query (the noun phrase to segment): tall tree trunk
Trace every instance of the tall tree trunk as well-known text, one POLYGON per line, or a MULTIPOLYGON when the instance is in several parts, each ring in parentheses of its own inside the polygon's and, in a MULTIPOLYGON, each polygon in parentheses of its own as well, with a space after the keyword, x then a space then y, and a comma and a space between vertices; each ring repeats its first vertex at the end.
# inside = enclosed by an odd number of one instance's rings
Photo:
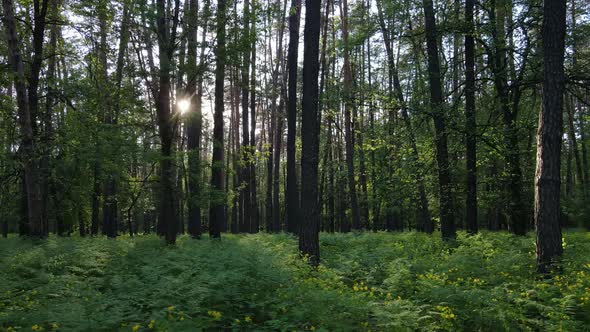
POLYGON ((299 218, 298 214, 300 205, 296 166, 296 130, 297 108, 297 73, 298 65, 297 61, 299 40, 299 33, 301 9, 301 0, 292 0, 291 4, 289 20, 289 44, 287 64, 288 72, 288 93, 287 116, 287 144, 286 148, 287 152, 287 180, 285 196, 286 202, 286 218, 289 232, 294 233, 298 233, 298 224, 299 218))
POLYGON ((161 140, 160 181, 160 223, 164 226, 162 230, 165 234, 165 239, 168 244, 174 244, 176 240, 177 230, 177 216, 175 212, 174 186, 175 182, 174 176, 173 157, 173 125, 171 121, 170 93, 171 91, 171 62, 175 41, 175 31, 177 23, 178 1, 176 2, 173 26, 171 34, 168 18, 166 14, 166 0, 158 0, 156 9, 159 58, 159 87, 156 105, 159 135, 161 140))
POLYGON ((543 11, 544 16, 542 28, 543 62, 543 106, 540 114, 539 121, 537 148, 537 163, 535 179, 535 205, 534 212, 536 231, 537 270, 541 273, 549 272, 553 263, 563 253, 560 223, 560 178, 561 150, 563 126, 563 96, 565 88, 564 59, 566 20, 566 1, 545 1, 543 11))
MULTIPOLYGON (((33 120, 32 111, 30 104, 31 96, 27 94, 32 92, 30 84, 28 92, 27 89, 23 61, 21 56, 14 12, 14 4, 12 0, 3 0, 4 18, 8 48, 10 53, 10 60, 14 73, 14 82, 17 95, 18 115, 22 143, 21 152, 24 171, 24 188, 26 188, 26 195, 28 222, 28 232, 30 236, 42 238, 47 237, 47 230, 43 216, 43 200, 41 191, 39 171, 38 165, 36 161, 36 151, 34 134, 32 124, 33 120)), ((37 23, 34 32, 34 39, 37 41, 35 37, 39 37, 41 45, 38 51, 42 51, 42 45, 44 29, 37 30, 37 23), (39 32, 40 36, 36 36, 39 32)), ((37 18, 39 2, 35 0, 35 13, 37 18)), ((44 1, 41 14, 47 10, 47 1, 44 1)), ((39 24, 44 25, 45 14, 41 19, 44 22, 39 24)), ((37 95, 35 86, 34 97, 38 96, 37 95)))
POLYGON ((276 124, 276 105, 270 107, 269 119, 267 124, 268 132, 267 143, 268 147, 267 166, 267 180, 265 208, 266 218, 266 228, 267 232, 272 232, 276 231, 273 224, 273 194, 272 196, 273 188, 273 175, 274 147, 274 136, 276 124))
POLYGON ((474 7, 474 0, 466 0, 465 5, 465 21, 468 29, 465 35, 465 115, 466 119, 465 126, 466 135, 465 139, 466 145, 466 168, 467 172, 466 193, 466 225, 469 233, 474 234, 478 232, 477 211, 477 183, 476 152, 476 129, 477 131, 475 108, 475 68, 474 29, 473 15, 474 7))
POLYGON ((212 195, 210 205, 209 227, 210 237, 215 238, 220 238, 221 227, 226 223, 225 207, 225 198, 223 192, 225 185, 223 162, 224 160, 224 136, 223 132, 224 122, 223 116, 224 108, 225 59, 226 55, 225 45, 226 33, 225 25, 226 23, 226 9, 227 5, 226 0, 218 0, 216 21, 217 25, 217 44, 215 50, 216 63, 215 76, 215 101, 213 139, 212 172, 211 179, 212 195))
POLYGON ((354 148, 351 112, 353 107, 352 72, 350 62, 349 32, 348 31, 348 5, 347 0, 341 1, 342 23, 342 30, 344 46, 343 82, 344 112, 344 121, 347 171, 348 186, 350 198, 352 218, 352 229, 361 229, 360 213, 358 205, 354 167, 354 148))
POLYGON ((443 99, 437 39, 437 31, 432 0, 423 0, 427 48, 428 67, 430 90, 430 109, 434 121, 435 131, 436 156, 438 172, 441 230, 443 239, 447 240, 456 238, 452 201, 447 138, 445 118, 445 104, 443 99))
POLYGON ((244 16, 242 60, 242 75, 241 79, 242 95, 242 166, 242 181, 243 187, 240 193, 240 202, 243 215, 240 231, 245 232, 249 231, 251 222, 250 216, 251 208, 250 172, 251 168, 249 164, 251 157, 249 149, 249 140, 250 136, 248 120, 249 120, 249 106, 248 100, 250 96, 250 77, 249 72, 250 68, 251 46, 251 37, 252 39, 250 24, 250 4, 249 0, 244 0, 244 16))
MULTIPOLYGON (((40 166, 41 177, 42 179, 43 215, 42 217, 45 222, 45 226, 49 232, 48 221, 48 213, 50 197, 49 190, 52 185, 51 180, 51 152, 53 148, 53 111, 55 100, 56 71, 57 57, 56 51, 59 26, 55 23, 51 25, 48 52, 49 59, 46 73, 47 89, 45 104, 45 110, 42 115, 43 130, 41 138, 42 146, 41 144, 42 156, 40 166)), ((58 14, 59 4, 57 0, 51 0, 51 19, 58 20, 58 14)))
POLYGON ((574 117, 575 111, 573 108, 574 103, 572 96, 566 94, 565 99, 565 104, 567 113, 568 125, 568 137, 570 138, 571 148, 575 161, 577 181, 581 184, 582 193, 582 197, 586 198, 586 188, 585 177, 583 171, 582 161, 580 156, 574 123, 574 117))
POLYGON ((281 154, 283 134, 283 120, 284 116, 283 111, 284 106, 285 94, 281 93, 282 97, 281 98, 275 115, 276 119, 275 127, 275 131, 273 136, 274 140, 273 147, 274 145, 273 164, 273 194, 272 198, 273 202, 272 207, 273 205, 272 215, 273 229, 276 233, 282 230, 280 202, 280 156, 281 154))
MULTIPOLYGON (((251 34, 252 38, 251 43, 252 43, 251 50, 251 66, 252 66, 250 82, 251 86, 250 91, 250 141, 249 139, 250 146, 250 150, 252 154, 252 160, 250 164, 250 191, 251 199, 250 212, 251 222, 249 231, 256 234, 259 230, 259 216, 257 202, 256 164, 255 154, 256 148, 256 24, 253 23, 251 34)), ((253 17, 256 17, 256 0, 252 0, 253 17)))
MULTIPOLYGON (((203 87, 202 76, 204 57, 204 42, 201 46, 200 62, 198 68, 196 61, 198 14, 198 0, 190 0, 188 19, 187 44, 188 44, 187 59, 187 82, 185 95, 190 101, 190 105, 188 111, 186 128, 187 134, 188 174, 188 232, 192 238, 199 239, 202 233, 201 226, 201 206, 200 201, 201 189, 200 144, 202 125, 202 112, 201 108, 203 87)), ((203 24, 203 38, 204 40, 207 28, 207 24, 203 24)), ((204 11, 205 15, 208 15, 208 2, 204 11)))
POLYGON ((306 0, 306 12, 304 34, 303 94, 302 107, 302 159, 301 163, 302 171, 301 204, 303 213, 301 223, 299 242, 299 251, 308 258, 309 263, 313 266, 317 266, 320 260, 319 241, 319 227, 318 180, 319 143, 318 103, 319 45, 321 10, 321 0, 306 0))

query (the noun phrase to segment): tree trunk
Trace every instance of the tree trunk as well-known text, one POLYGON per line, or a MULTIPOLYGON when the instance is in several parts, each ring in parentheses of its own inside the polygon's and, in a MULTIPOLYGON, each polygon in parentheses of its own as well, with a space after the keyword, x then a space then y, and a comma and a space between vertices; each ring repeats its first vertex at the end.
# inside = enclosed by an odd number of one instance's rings
POLYGON ((450 176, 446 126, 445 119, 445 105, 442 92, 440 69, 437 39, 437 31, 432 0, 423 0, 427 46, 428 66, 430 89, 430 109, 434 121, 435 131, 436 156, 438 172, 441 230, 443 239, 447 240, 456 238, 452 202, 450 176))
POLYGON ((224 121, 223 117, 224 107, 225 58, 226 56, 225 43, 226 31, 225 27, 226 21, 226 9, 227 5, 226 0, 218 0, 217 16, 216 20, 217 26, 217 44, 215 50, 216 63, 215 76, 215 101, 213 139, 212 172, 211 179, 212 195, 210 205, 209 229, 210 237, 215 238, 220 238, 221 228, 226 222, 225 207, 225 196, 223 192, 225 185, 223 160, 224 162, 224 132, 223 134, 224 121))
POLYGON ((539 121, 537 148, 537 163, 535 179, 535 207, 534 212, 536 231, 537 271, 541 273, 548 273, 556 259, 563 253, 560 223, 560 172, 563 117, 563 94, 565 89, 564 60, 566 20, 566 3, 562 1, 545 1, 543 11, 544 16, 542 28, 543 70, 543 106, 540 114, 539 121))
MULTIPOLYGON (((17 94, 18 116, 19 123, 22 140, 21 153, 23 159, 24 179, 27 197, 28 233, 34 237, 43 238, 47 236, 47 230, 43 216, 43 200, 41 191, 39 171, 38 165, 36 161, 36 151, 34 134, 32 124, 34 118, 31 113, 32 109, 30 105, 31 96, 27 94, 34 90, 35 100, 37 95, 35 87, 33 90, 29 84, 29 91, 27 91, 23 61, 21 56, 14 12, 14 4, 12 0, 3 0, 4 16, 4 21, 6 32, 8 48, 10 55, 10 60, 14 73, 14 82, 17 94)), ((37 51, 42 51, 43 34, 44 29, 37 30, 37 23, 34 32, 35 44, 37 49, 37 41, 42 46, 37 51), (39 42, 35 37, 40 37, 39 42)), ((46 12, 47 8, 47 0, 45 0, 43 4, 42 12, 46 12)), ((35 0, 35 14, 37 14, 39 3, 35 0)), ((43 23, 39 20, 39 25, 44 25, 44 13, 42 19, 43 23)))
POLYGON ((288 72, 288 93, 287 116, 287 125, 288 129, 287 136, 287 180, 285 196, 286 200, 286 218, 289 232, 294 233, 298 233, 298 224, 299 218, 298 214, 300 206, 296 167, 296 130, 297 108, 297 73, 298 65, 297 61, 299 40, 299 33, 301 9, 301 0, 292 0, 291 4, 289 20, 289 44, 287 64, 288 72))
POLYGON ((249 140, 250 136, 249 127, 249 105, 248 100, 250 96, 250 74, 249 76, 251 51, 250 49, 252 44, 250 40, 252 37, 250 27, 250 5, 249 0, 244 0, 244 15, 242 61, 242 75, 241 79, 242 95, 242 166, 242 175, 241 173, 243 187, 240 192, 240 202, 243 215, 240 231, 245 232, 249 231, 251 220, 250 212, 251 212, 250 170, 251 170, 250 164, 251 155, 249 151, 249 140))
POLYGON ((568 136, 570 139, 571 144, 571 148, 575 161, 577 181, 581 184, 582 193, 582 197, 586 197, 586 191, 585 177, 583 173, 582 162, 579 151, 575 128, 574 123, 574 116, 575 112, 573 108, 573 99, 570 95, 566 95, 565 103, 566 107, 568 123, 568 136))
MULTIPOLYGON (((166 242, 169 244, 174 244, 176 240, 178 222, 177 222, 175 210, 174 187, 175 181, 174 177, 173 156, 173 125, 171 121, 170 95, 171 89, 170 83, 171 59, 175 42, 174 33, 177 22, 173 22, 172 37, 166 13, 166 0, 158 0, 156 9, 159 58, 159 87, 156 105, 159 135, 161 140, 160 183, 160 223, 162 224, 165 235, 166 242)), ((178 8, 174 10, 177 12, 178 8)))
POLYGON ((321 0, 306 0, 306 11, 304 35, 303 95, 302 106, 302 159, 301 163, 302 171, 301 204, 303 213, 299 241, 299 251, 308 258, 309 263, 313 266, 317 266, 320 262, 319 241, 319 227, 318 182, 319 142, 318 105, 319 44, 321 12, 321 0))
MULTIPOLYGON (((45 110, 42 115, 43 132, 41 138, 42 145, 40 147, 42 151, 42 155, 40 169, 42 181, 43 213, 42 217, 45 223, 45 226, 49 232, 48 222, 49 218, 48 213, 50 199, 49 190, 52 185, 51 181, 52 177, 51 166, 51 152, 53 148, 53 111, 55 100, 56 71, 57 57, 56 51, 59 25, 52 23, 50 31, 50 38, 48 50, 49 56, 48 67, 46 72, 47 90, 45 104, 45 110)), ((59 4, 57 0, 51 0, 51 18, 56 20, 58 17, 59 4)))
POLYGON ((465 35, 465 115, 466 119, 465 126, 466 135, 465 139, 466 145, 466 168, 467 172, 466 193, 466 226, 469 233, 474 234, 478 232, 477 211, 477 183, 476 152, 476 129, 477 131, 475 108, 475 54, 473 33, 475 33, 473 20, 474 0, 466 0, 465 7, 465 19, 468 29, 465 35))
POLYGON ((356 189, 356 183, 354 171, 354 147, 352 125, 351 111, 353 107, 352 72, 350 62, 350 55, 348 31, 348 7, 347 0, 341 1, 342 23, 342 30, 344 46, 343 82, 344 114, 345 143, 346 155, 347 175, 352 217, 352 228, 357 230, 361 228, 360 215, 358 204, 356 189))
MULTIPOLYGON (((251 86, 250 93, 250 141, 249 139, 250 146, 250 150, 252 154, 252 160, 250 164, 250 192, 251 198, 250 202, 251 204, 249 208, 251 221, 249 231, 256 234, 259 230, 259 216, 257 202, 256 164, 255 154, 256 148, 256 24, 252 24, 252 29, 251 34, 252 38, 251 55, 251 66, 252 66, 250 82, 251 86)), ((253 15, 255 18, 256 0, 253 0, 252 4, 253 10, 253 15)))
MULTIPOLYGON (((188 232, 192 238, 199 239, 202 233, 201 226, 201 207, 200 203, 201 187, 201 175, 200 144, 202 125, 202 114, 201 105, 203 88, 202 83, 202 74, 204 58, 204 43, 202 43, 199 67, 197 68, 196 59, 198 16, 198 0, 190 0, 188 19, 187 44, 188 44, 187 59, 187 82, 185 94, 190 101, 190 105, 188 110, 186 127, 187 133, 188 177, 188 232)), ((203 24, 203 38, 205 38, 207 28, 207 24, 203 24)), ((207 3, 204 13, 208 13, 207 3)))

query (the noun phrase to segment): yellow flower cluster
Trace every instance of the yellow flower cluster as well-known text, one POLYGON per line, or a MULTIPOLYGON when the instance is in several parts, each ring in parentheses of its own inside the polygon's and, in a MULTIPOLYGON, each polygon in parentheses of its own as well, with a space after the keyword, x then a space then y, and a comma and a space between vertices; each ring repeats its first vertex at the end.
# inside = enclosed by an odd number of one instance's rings
POLYGON ((210 310, 207 312, 209 316, 213 317, 214 320, 220 320, 222 316, 222 313, 218 311, 212 310, 210 310))
POLYGON ((452 320, 456 319, 456 315, 455 315, 450 307, 446 306, 436 306, 436 309, 439 311, 440 315, 443 319, 452 320))

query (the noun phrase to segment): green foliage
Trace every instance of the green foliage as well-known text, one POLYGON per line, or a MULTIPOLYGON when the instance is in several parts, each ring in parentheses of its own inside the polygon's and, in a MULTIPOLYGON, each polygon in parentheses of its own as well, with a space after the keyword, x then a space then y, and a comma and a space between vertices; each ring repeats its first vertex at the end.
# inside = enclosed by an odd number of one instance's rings
POLYGON ((516 237, 503 233, 485 233, 470 237, 460 232, 457 242, 450 244, 443 243, 439 237, 410 232, 401 234, 379 233, 321 234, 322 265, 315 271, 296 255, 296 239, 288 235, 226 235, 222 241, 180 239, 176 247, 165 247, 157 237, 148 236, 110 240, 102 238, 51 238, 36 245, 14 237, 0 242, 0 330, 155 331, 176 331, 201 329, 318 330, 476 330, 570 330, 583 330, 590 322, 590 265, 588 233, 570 232, 565 234, 566 246, 562 274, 550 279, 538 279, 534 272, 534 243, 531 237, 516 237))

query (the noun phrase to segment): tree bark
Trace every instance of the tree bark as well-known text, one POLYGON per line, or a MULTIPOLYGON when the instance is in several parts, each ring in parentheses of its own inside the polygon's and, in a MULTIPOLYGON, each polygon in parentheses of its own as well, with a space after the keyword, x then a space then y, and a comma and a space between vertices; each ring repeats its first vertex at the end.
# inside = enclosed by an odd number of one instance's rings
MULTIPOLYGON (((14 4, 12 0, 3 0, 4 18, 8 48, 10 53, 10 61, 14 74, 14 83, 17 95, 18 117, 22 143, 21 150, 21 154, 23 159, 24 177, 24 188, 26 188, 26 192, 28 232, 32 237, 43 238, 47 237, 47 230, 43 216, 43 200, 41 190, 38 164, 36 161, 36 150, 34 134, 32 124, 34 118, 31 113, 32 109, 30 105, 31 96, 27 95, 33 91, 35 99, 37 95, 36 88, 32 89, 30 84, 28 92, 27 89, 23 61, 21 56, 14 12, 14 4)), ((44 29, 38 30, 36 25, 34 35, 40 38, 41 47, 36 51, 42 51, 42 45, 44 29), (36 35, 39 33, 40 37, 36 35)), ((39 2, 35 0, 35 13, 37 18, 39 2)), ((42 12, 47 10, 47 1, 44 1, 42 12)), ((43 22, 38 24, 44 25, 44 15, 41 19, 43 22)))
POLYGON ((299 218, 298 214, 300 206, 299 193, 296 168, 296 130, 297 108, 297 73, 298 65, 297 61, 299 40, 299 33, 301 10, 301 0, 292 0, 291 4, 289 20, 289 44, 287 64, 288 72, 288 93, 287 116, 287 181, 285 197, 286 199, 286 218, 289 232, 294 233, 298 233, 298 224, 299 218))
POLYGON ((250 4, 249 0, 244 0, 244 15, 242 60, 242 75, 241 79, 242 95, 242 162, 241 179, 243 186, 240 193, 240 198, 241 210, 243 214, 240 230, 242 232, 247 232, 250 228, 251 218, 250 214, 251 210, 250 170, 251 170, 250 164, 251 155, 249 149, 249 140, 250 136, 249 127, 249 115, 250 80, 249 69, 250 71, 251 44, 250 40, 252 36, 250 26, 250 4))
POLYGON ((465 135, 466 149, 466 168, 467 172, 466 183, 466 226, 469 233, 474 234, 478 232, 477 212, 477 183, 476 150, 476 133, 477 127, 476 123, 475 102, 475 48, 473 34, 475 33, 474 28, 473 14, 474 8, 474 0, 466 0, 465 5, 465 21, 468 29, 465 35, 465 125, 466 137, 465 135))
MULTIPOLYGON (((251 66, 252 66, 250 82, 251 86, 250 91, 251 96, 250 97, 250 150, 252 154, 252 161, 250 164, 250 192, 251 198, 250 202, 251 204, 249 208, 251 220, 249 232, 256 233, 259 231, 259 216, 257 202, 257 193, 256 170, 255 156, 256 146, 256 24, 252 24, 252 29, 251 33, 252 37, 251 56, 251 66)), ((256 0, 252 0, 253 15, 255 18, 256 0)))
POLYGON ((428 67, 430 90, 430 105, 435 128, 436 157, 438 169, 439 191, 440 214, 442 238, 446 240, 453 239, 456 237, 452 204, 451 188, 447 140, 447 136, 444 110, 445 104, 443 99, 437 39, 437 31, 432 0, 423 0, 427 48, 428 67))
POLYGON ((160 222, 163 227, 163 231, 165 235, 165 239, 168 244, 174 244, 176 240, 177 231, 177 216, 175 212, 175 198, 173 156, 173 125, 171 121, 170 93, 171 87, 171 78, 170 74, 171 68, 171 62, 175 41, 175 31, 177 23, 178 0, 176 1, 173 28, 170 30, 168 18, 166 14, 166 0, 157 0, 156 16, 159 57, 159 88, 156 102, 156 106, 159 134, 161 142, 160 181, 160 222))
POLYGON ((306 0, 306 11, 304 35, 303 95, 302 106, 302 159, 301 163, 302 171, 301 203, 302 207, 302 220, 299 241, 299 251, 308 258, 309 263, 313 266, 317 266, 320 262, 319 231, 318 181, 319 143, 318 104, 319 44, 321 12, 321 0, 306 0))
MULTIPOLYGON (((187 82, 185 94, 190 101, 190 105, 188 110, 186 127, 187 133, 188 175, 188 232, 192 238, 199 239, 202 233, 201 226, 201 204, 200 200, 201 190, 201 175, 200 144, 202 125, 202 112, 201 108, 202 94, 202 65, 204 61, 204 44, 201 45, 201 58, 198 68, 196 63, 198 15, 198 0, 190 0, 189 6, 187 40, 188 47, 187 56, 187 82)), ((206 36, 207 25, 203 24, 203 38, 206 36)), ((208 13, 208 8, 205 8, 204 12, 208 13)))
POLYGON ((226 31, 225 26, 227 5, 226 0, 219 0, 217 7, 217 44, 215 50, 216 63, 215 76, 215 101, 213 139, 212 172, 211 179, 212 195, 210 205, 209 232, 211 238, 220 238, 221 234, 221 228, 226 222, 225 207, 225 196, 223 192, 225 185, 223 162, 224 160, 224 136, 223 132, 224 122, 223 116, 224 108, 225 59, 226 55, 225 45, 226 31))
POLYGON ((348 5, 347 0, 342 0, 341 5, 342 19, 341 17, 344 48, 343 80, 344 116, 345 142, 348 186, 351 206, 352 220, 352 228, 356 230, 361 229, 360 213, 358 205, 358 200, 356 190, 356 183, 354 169, 354 148, 351 111, 353 107, 352 72, 350 62, 349 32, 348 31, 348 5))
POLYGON ((550 271, 555 261, 563 253, 560 223, 560 178, 561 150, 563 126, 563 96, 565 88, 564 61, 566 19, 566 1, 545 1, 543 9, 544 18, 542 28, 543 72, 543 105, 539 119, 537 147, 537 163, 535 179, 535 197, 534 214, 536 229, 537 272, 546 273, 550 271))

